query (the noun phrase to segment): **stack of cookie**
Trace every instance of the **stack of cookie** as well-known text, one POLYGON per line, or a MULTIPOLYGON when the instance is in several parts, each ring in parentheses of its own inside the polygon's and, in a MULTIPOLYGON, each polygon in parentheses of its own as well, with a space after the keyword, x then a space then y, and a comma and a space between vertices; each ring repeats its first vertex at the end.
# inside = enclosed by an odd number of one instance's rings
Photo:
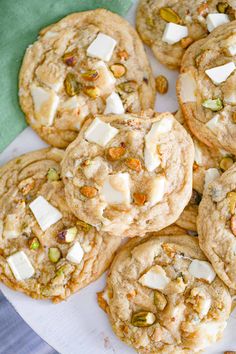
POLYGON ((107 312, 113 329, 117 336, 141 353, 191 353, 201 351, 221 338, 231 311, 232 297, 236 289, 236 177, 234 137, 236 109, 236 88, 234 83, 236 55, 236 27, 234 2, 141 0, 137 13, 137 28, 143 41, 151 46, 158 60, 171 68, 182 66, 176 89, 181 109, 174 116, 170 113, 157 113, 152 110, 155 96, 155 82, 142 43, 134 29, 122 18, 103 9, 70 15, 41 31, 38 40, 27 49, 20 72, 19 87, 20 104, 31 127, 52 147, 23 155, 0 168, 0 279, 10 287, 38 299, 51 299, 54 303, 63 300, 98 278, 112 262, 105 289, 98 296, 99 305, 107 312))

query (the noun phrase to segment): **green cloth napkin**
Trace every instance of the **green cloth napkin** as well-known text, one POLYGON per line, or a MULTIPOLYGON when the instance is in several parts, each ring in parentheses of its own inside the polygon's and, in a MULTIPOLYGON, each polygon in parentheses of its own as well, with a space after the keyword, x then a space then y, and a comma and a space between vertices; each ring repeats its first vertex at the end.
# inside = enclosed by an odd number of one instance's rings
POLYGON ((83 11, 98 8, 105 8, 122 15, 126 13, 134 0, 0 0, 0 95, 0 152, 27 126, 23 115, 18 103, 18 73, 20 68, 23 55, 27 46, 36 40, 40 29, 50 24, 59 20, 70 13, 83 11))

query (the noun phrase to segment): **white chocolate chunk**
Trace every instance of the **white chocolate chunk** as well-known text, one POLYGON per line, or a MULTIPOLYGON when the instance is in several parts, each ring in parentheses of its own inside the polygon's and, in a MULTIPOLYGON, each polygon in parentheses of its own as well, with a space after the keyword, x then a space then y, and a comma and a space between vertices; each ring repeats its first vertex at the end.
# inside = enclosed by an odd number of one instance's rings
POLYGON ((139 281, 140 284, 149 288, 159 290, 164 290, 168 284, 169 284, 170 280, 166 275, 166 273, 164 269, 158 265, 151 267, 148 272, 141 276, 138 281, 139 281))
POLYGON ((207 188, 208 185, 220 176, 220 174, 217 168, 208 168, 210 169, 206 170, 205 175, 205 180, 204 189, 207 188))
POLYGON ((166 117, 153 124, 149 132, 146 134, 145 139, 144 159, 146 168, 150 172, 154 171, 161 163, 160 157, 157 150, 157 140, 160 135, 168 133, 172 128, 173 123, 173 119, 170 117, 166 117))
POLYGON ((42 231, 46 231, 50 226, 54 224, 62 218, 62 214, 43 197, 42 196, 38 196, 34 201, 29 204, 29 207, 34 215, 38 223, 42 230, 42 231))
POLYGON ((122 101, 120 97, 116 92, 112 92, 110 96, 107 97, 106 102, 106 106, 104 112, 104 114, 111 114, 109 113, 118 114, 122 114, 125 112, 124 107, 122 101))
POLYGON ((89 141, 97 144, 103 147, 107 145, 110 141, 112 139, 118 134, 119 130, 113 127, 109 124, 102 121, 98 118, 95 118, 84 133, 85 139, 89 141))
POLYGON ((19 216, 16 214, 8 214, 6 217, 4 224, 3 235, 4 238, 11 239, 17 238, 21 233, 20 220, 19 216))
POLYGON ((163 34, 162 41, 163 41, 171 45, 178 42, 183 38, 187 37, 188 35, 188 28, 187 26, 183 26, 173 23, 167 23, 163 34))
POLYGON ((84 252, 79 242, 77 240, 73 245, 68 251, 66 258, 69 261, 78 264, 82 261, 84 254, 84 252))
POLYGON ((43 125, 47 126, 51 126, 53 124, 54 118, 58 105, 59 101, 59 97, 57 95, 53 90, 40 87, 33 84, 31 87, 31 93, 34 105, 34 110, 36 119, 43 125))
POLYGON ((192 102, 196 102, 196 93, 197 85, 195 80, 191 73, 184 73, 179 76, 180 83, 180 96, 183 103, 192 102))
POLYGON ((108 62, 111 58, 113 53, 113 51, 117 43, 118 42, 111 37, 105 34, 101 33, 99 33, 95 39, 89 46, 87 49, 87 55, 94 58, 98 58, 100 59, 108 62))
POLYGON ((12 255, 7 258, 7 261, 16 279, 16 280, 20 281, 31 278, 34 275, 35 271, 29 259, 25 253, 22 251, 20 251, 12 255))
POLYGON ((166 178, 163 176, 157 176, 151 180, 150 186, 150 190, 149 197, 150 206, 152 206, 156 204, 162 200, 165 193, 166 185, 166 178))
POLYGON ((207 298, 201 301, 200 313, 200 316, 203 317, 207 315, 211 307, 211 302, 212 304, 211 298, 207 298))
POLYGON ((193 276, 198 279, 203 279, 210 283, 215 279, 216 275, 216 274, 213 268, 209 262, 205 261, 193 260, 190 265, 188 269, 189 273, 193 276))
POLYGON ((68 99, 64 102, 61 105, 62 108, 66 110, 74 110, 78 109, 80 105, 79 98, 76 96, 74 96, 68 99))
POLYGON ((218 85, 227 80, 227 79, 232 73, 235 69, 235 65, 234 62, 230 62, 224 65, 220 66, 219 66, 209 69, 205 71, 206 75, 211 79, 214 84, 218 85))
POLYGON ((100 88, 102 94, 108 94, 113 91, 115 86, 116 80, 112 73, 108 68, 106 64, 102 61, 99 61, 94 64, 93 68, 98 71, 99 76, 97 80, 96 81, 96 86, 100 88))
POLYGON ((106 202, 109 204, 130 204, 131 199, 130 194, 130 178, 128 173, 118 173, 113 175, 109 175, 105 181, 101 190, 101 198, 106 202))
POLYGON ((234 56, 236 55, 236 44, 233 44, 228 47, 228 51, 229 55, 234 56))
POLYGON ((90 162, 88 166, 83 167, 83 172, 86 178, 89 179, 94 177, 94 176, 98 171, 101 166, 102 161, 100 157, 97 157, 90 161, 90 162))
POLYGON ((230 92, 224 93, 224 102, 228 104, 235 105, 236 105, 236 92, 234 91, 230 91, 232 92, 228 91, 230 92))
POLYGON ((201 166, 203 162, 203 155, 202 150, 199 145, 197 141, 195 140, 193 140, 194 144, 194 160, 197 164, 197 165, 201 166))
POLYGON ((224 321, 216 321, 204 322, 202 321, 198 326, 198 332, 197 330, 198 340, 198 345, 195 349, 196 352, 199 352, 205 349, 213 343, 214 343, 221 338, 224 330, 228 322, 224 321))
POLYGON ((229 18, 227 14, 215 13, 211 13, 213 14, 208 14, 207 18, 206 19, 207 27, 209 32, 211 32, 217 27, 223 24, 230 22, 229 18))
POLYGON ((211 131, 216 133, 219 127, 220 121, 219 123, 220 117, 220 115, 218 114, 216 115, 210 120, 206 123, 206 127, 210 129, 211 131))

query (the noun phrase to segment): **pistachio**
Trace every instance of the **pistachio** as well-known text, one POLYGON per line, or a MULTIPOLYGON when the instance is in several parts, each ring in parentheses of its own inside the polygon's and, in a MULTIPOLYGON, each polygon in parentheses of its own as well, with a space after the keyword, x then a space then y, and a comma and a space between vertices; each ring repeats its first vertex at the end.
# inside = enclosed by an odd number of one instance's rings
POLYGON ((76 50, 73 50, 73 51, 65 53, 62 57, 63 62, 68 66, 72 66, 72 67, 76 65, 77 61, 77 59, 75 55, 76 55, 76 50))
POLYGON ((69 243, 73 241, 74 241, 75 238, 77 234, 77 228, 75 227, 70 228, 65 230, 60 231, 58 234, 58 241, 62 243, 69 243))
POLYGON ((226 13, 229 7, 229 4, 226 2, 219 2, 216 7, 218 12, 221 13, 226 13))
POLYGON ((80 188, 80 193, 87 198, 92 199, 90 198, 94 198, 97 195, 97 191, 98 192, 96 188, 91 186, 84 186, 80 188))
POLYGON ((39 248, 40 244, 40 243, 37 237, 34 237, 30 239, 29 242, 29 248, 33 250, 37 250, 39 248))
POLYGON ((110 66, 110 70, 111 70, 115 78, 119 78, 125 75, 126 71, 126 67, 122 64, 116 63, 110 66))
POLYGON ((77 228, 78 228, 84 232, 86 233, 90 231, 88 230, 91 230, 92 226, 88 224, 81 220, 77 220, 76 224, 77 228))
POLYGON ((120 50, 117 52, 117 56, 122 60, 127 60, 129 56, 126 50, 120 50))
POLYGON ((118 147, 112 147, 108 149, 107 155, 110 160, 115 161, 116 161, 122 158, 124 155, 126 151, 127 150, 123 147, 122 146, 118 147))
POLYGON ((179 24, 181 23, 181 20, 178 14, 172 9, 168 7, 162 7, 159 12, 160 16, 164 21, 179 24))
POLYGON ((154 294, 154 303, 159 311, 163 311, 167 304, 167 301, 165 295, 164 295, 158 291, 155 291, 154 294))
POLYGON ((129 158, 127 159, 126 159, 125 163, 127 167, 128 167, 132 170, 137 171, 135 172, 140 172, 142 168, 141 161, 139 159, 133 158, 129 158))
POLYGON ((47 173, 47 180, 51 182, 54 181, 58 181, 60 179, 60 175, 59 174, 55 168, 49 168, 48 172, 47 173))
POLYGON ((95 99, 100 96, 100 89, 98 87, 92 86, 86 86, 85 88, 84 86, 83 92, 88 96, 93 99, 95 99))
POLYGON ((55 247, 51 247, 50 249, 49 247, 48 256, 50 261, 54 263, 57 263, 61 257, 61 253, 59 249, 60 248, 55 247))
POLYGON ((72 73, 68 73, 65 78, 64 83, 65 90, 68 95, 72 97, 73 96, 77 94, 81 91, 81 84, 77 81, 76 76, 72 73))
POLYGON ((145 203, 147 199, 147 196, 145 194, 141 193, 134 193, 133 196, 134 201, 136 205, 141 206, 143 206, 145 203))
POLYGON ((221 99, 219 98, 215 99, 209 99, 205 100, 202 104, 202 106, 215 112, 216 111, 220 111, 223 107, 223 103, 221 99))
POLYGON ((233 123, 236 123, 236 112, 233 112, 232 115, 232 119, 233 123))
POLYGON ((131 322, 133 326, 138 327, 146 327, 150 326, 154 324, 156 320, 156 316, 151 312, 145 311, 141 311, 136 313, 135 313, 132 315, 131 322))
POLYGON ((118 91, 120 90, 126 93, 132 93, 136 91, 137 90, 137 86, 138 86, 136 81, 127 81, 122 83, 117 86, 118 91))
POLYGON ((151 27, 154 27, 155 23, 153 18, 151 17, 147 17, 145 22, 146 22, 147 25, 151 27))
POLYGON ((155 81, 156 87, 156 91, 160 93, 161 94, 163 94, 167 93, 168 89, 168 81, 166 77, 162 75, 160 75, 156 77, 155 81))
POLYGON ((234 214, 236 205, 236 192, 229 192, 227 195, 228 200, 229 198, 229 206, 231 214, 234 214))
POLYGON ((230 224, 231 230, 235 237, 236 235, 236 215, 233 215, 230 220, 230 224))
POLYGON ((200 5, 197 10, 198 14, 202 16, 206 15, 208 12, 208 4, 206 3, 204 3, 200 5))
POLYGON ((182 38, 180 42, 182 48, 185 49, 190 46, 193 42, 194 40, 190 37, 185 37, 187 38, 182 38))
POLYGON ((232 158, 230 157, 224 157, 220 162, 220 168, 224 171, 225 171, 230 168, 233 164, 234 162, 232 158))
POLYGON ((87 71, 81 75, 84 80, 89 81, 95 81, 99 78, 99 74, 98 71, 94 70, 91 70, 87 71))

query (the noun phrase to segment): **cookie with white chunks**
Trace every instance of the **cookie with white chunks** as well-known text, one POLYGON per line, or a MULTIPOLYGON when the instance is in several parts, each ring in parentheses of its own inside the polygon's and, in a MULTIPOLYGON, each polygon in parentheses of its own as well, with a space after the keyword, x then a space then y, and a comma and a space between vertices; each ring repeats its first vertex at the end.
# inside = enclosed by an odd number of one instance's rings
POLYGON ((211 262, 218 275, 225 283, 229 287, 236 292, 236 270, 235 266, 236 262, 236 218, 235 214, 236 198, 236 166, 235 164, 229 169, 223 175, 210 184, 204 194, 199 207, 198 226, 200 246, 211 262))
POLYGON ((136 235, 143 236, 146 232, 159 230, 173 223, 179 216, 191 197, 192 179, 193 147, 191 139, 185 130, 174 118, 170 113, 161 113, 147 112, 147 114, 134 115, 130 114, 122 115, 97 116, 94 120, 88 120, 84 125, 75 141, 67 148, 65 156, 62 162, 62 175, 64 180, 66 196, 72 211, 84 221, 96 227, 98 230, 108 232, 114 235, 132 237, 136 235))
POLYGON ((236 19, 236 8, 235 1, 229 0, 224 2, 217 0, 162 0, 141 0, 138 8, 136 21, 137 29, 144 43, 150 46, 157 59, 163 64, 172 69, 180 67, 182 58, 187 48, 195 41, 205 37, 217 27, 236 19))
POLYGON ((15 290, 23 292, 34 298, 41 299, 50 299, 54 302, 61 301, 98 278, 108 267, 120 243, 118 238, 103 233, 99 233, 91 226, 81 221, 73 215, 66 202, 64 191, 64 186, 60 177, 60 163, 65 151, 55 149, 46 149, 28 153, 19 157, 0 168, 0 281, 15 290))
POLYGON ((89 115, 113 113, 120 114, 126 112, 136 112, 153 107, 155 96, 155 82, 141 41, 136 32, 126 20, 115 14, 103 9, 71 14, 60 21, 40 31, 38 40, 27 48, 19 75, 19 101, 28 123, 40 136, 44 140, 52 146, 64 148, 75 139, 82 124, 89 115))
POLYGON ((105 308, 115 334, 123 341, 132 346, 140 353, 183 353, 188 354, 201 351, 221 338, 231 309, 231 298, 228 290, 224 283, 217 277, 212 267, 200 249, 196 238, 190 236, 173 234, 160 236, 161 232, 143 239, 137 238, 130 240, 121 250, 114 259, 107 279, 107 283, 103 297, 105 308))
POLYGON ((210 147, 223 149, 232 154, 236 155, 236 145, 235 141, 236 133, 236 128, 235 119, 236 113, 235 109, 236 99, 235 93, 236 65, 236 52, 234 48, 236 41, 236 20, 216 29, 206 38, 192 45, 185 54, 182 63, 181 72, 177 84, 177 95, 187 123, 191 131, 197 138, 210 147))

